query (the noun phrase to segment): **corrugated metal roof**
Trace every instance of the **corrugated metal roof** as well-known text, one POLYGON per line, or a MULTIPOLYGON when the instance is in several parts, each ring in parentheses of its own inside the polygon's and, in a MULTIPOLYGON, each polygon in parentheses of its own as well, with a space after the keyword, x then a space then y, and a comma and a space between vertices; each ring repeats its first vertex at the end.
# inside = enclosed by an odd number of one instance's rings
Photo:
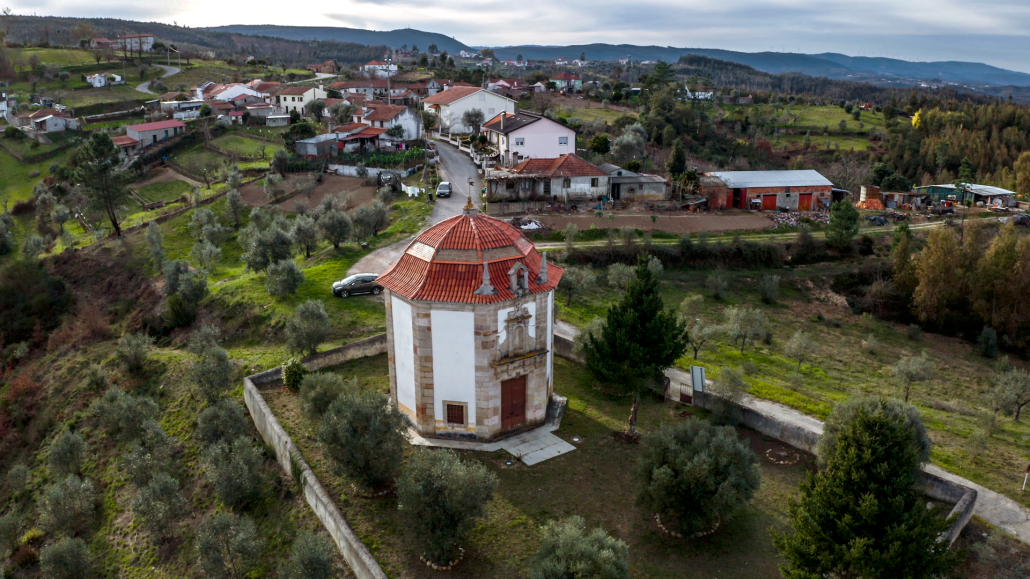
POLYGON ((711 172, 706 175, 717 177, 730 188, 784 187, 789 186, 833 186, 831 182, 815 170, 788 170, 784 171, 745 171, 711 172))
MULTIPOLYGON (((1016 192, 993 186, 974 184, 965 184, 965 189, 978 195, 987 197, 1002 196, 1017 196, 1016 192)), ((940 184, 926 186, 916 187, 916 190, 941 189, 948 189, 955 190, 955 184, 940 184)))

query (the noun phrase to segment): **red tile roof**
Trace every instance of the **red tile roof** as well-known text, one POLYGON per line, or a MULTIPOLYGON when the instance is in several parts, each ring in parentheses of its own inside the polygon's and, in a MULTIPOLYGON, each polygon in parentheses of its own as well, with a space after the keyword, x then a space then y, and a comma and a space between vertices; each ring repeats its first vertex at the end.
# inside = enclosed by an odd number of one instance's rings
POLYGON ((580 80, 580 76, 572 74, 565 72, 561 72, 551 77, 551 80, 563 80, 567 81, 572 80, 580 80))
POLYGON ((279 93, 281 95, 303 95, 318 87, 305 87, 287 87, 282 89, 279 93))
POLYGON ((140 145, 139 141, 128 136, 116 136, 112 138, 113 144, 120 147, 127 146, 131 146, 140 145))
POLYGON ((468 86, 470 87, 457 87, 442 91, 423 99, 423 103, 431 104, 448 105, 461 99, 467 97, 480 91, 486 91, 479 87, 468 86))
POLYGON ((399 260, 377 279, 377 283, 408 299, 466 303, 492 303, 515 299, 515 295, 511 292, 508 273, 517 262, 525 265, 529 271, 529 292, 534 293, 553 291, 557 286, 565 270, 549 264, 547 283, 536 284, 543 259, 532 243, 517 229, 505 222, 477 213, 449 218, 423 231, 410 244, 399 260), (484 261, 488 266, 491 284, 497 291, 492 295, 475 295, 476 290, 482 285, 484 261))
POLYGON ((130 125, 125 128, 130 129, 138 132, 142 132, 167 129, 172 128, 186 128, 185 124, 177 120, 168 120, 163 121, 134 125, 130 125))
POLYGON ((367 63, 366 66, 384 66, 388 65, 388 63, 374 60, 367 63))
POLYGON ((393 119, 405 111, 406 107, 398 105, 379 105, 370 113, 363 117, 365 121, 388 121, 393 119))
POLYGON ((573 154, 567 154, 556 158, 538 158, 525 160, 512 168, 513 172, 522 174, 527 173, 538 173, 554 177, 608 176, 605 172, 597 167, 573 154))

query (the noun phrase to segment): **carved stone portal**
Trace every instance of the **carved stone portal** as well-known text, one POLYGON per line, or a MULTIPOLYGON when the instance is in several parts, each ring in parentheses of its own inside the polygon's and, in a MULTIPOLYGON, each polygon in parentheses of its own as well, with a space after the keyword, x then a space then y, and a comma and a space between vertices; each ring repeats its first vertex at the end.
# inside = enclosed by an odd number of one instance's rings
POLYGON ((529 326, 533 317, 525 305, 519 305, 507 314, 505 322, 505 339, 500 345, 501 358, 509 358, 521 356, 537 349, 534 337, 530 336, 529 326))

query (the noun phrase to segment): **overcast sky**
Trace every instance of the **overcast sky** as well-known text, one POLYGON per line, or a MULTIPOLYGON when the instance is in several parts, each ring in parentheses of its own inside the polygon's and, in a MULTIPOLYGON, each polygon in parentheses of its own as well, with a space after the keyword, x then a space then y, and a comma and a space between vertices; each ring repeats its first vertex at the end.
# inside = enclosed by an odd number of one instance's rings
POLYGON ((500 46, 522 44, 559 45, 600 42, 724 49, 754 52, 769 50, 806 53, 837 52, 853 55, 898 57, 909 60, 958 60, 980 62, 1030 73, 1030 0, 717 0, 332 0, 253 1, 242 3, 201 0, 12 0, 5 0, 19 14, 99 16, 203 26, 234 24, 265 24, 349 27, 386 30, 409 27, 446 34, 472 46, 500 46))

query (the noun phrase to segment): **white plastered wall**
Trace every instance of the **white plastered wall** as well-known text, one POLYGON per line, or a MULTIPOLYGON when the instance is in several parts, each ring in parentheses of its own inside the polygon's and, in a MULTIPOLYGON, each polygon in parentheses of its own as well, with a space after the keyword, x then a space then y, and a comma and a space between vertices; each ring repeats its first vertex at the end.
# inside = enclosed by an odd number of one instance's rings
POLYGON ((391 296, 391 300, 396 371, 397 397, 399 409, 413 419, 416 415, 415 368, 415 363, 412 322, 412 310, 411 305, 395 296, 391 296))
POLYGON ((476 403, 475 314, 470 311, 450 311, 433 309, 431 313, 431 327, 433 358, 433 383, 435 420, 438 430, 469 432, 476 432, 476 403), (467 421, 464 429, 447 425, 444 401, 463 403, 467 404, 467 421))

